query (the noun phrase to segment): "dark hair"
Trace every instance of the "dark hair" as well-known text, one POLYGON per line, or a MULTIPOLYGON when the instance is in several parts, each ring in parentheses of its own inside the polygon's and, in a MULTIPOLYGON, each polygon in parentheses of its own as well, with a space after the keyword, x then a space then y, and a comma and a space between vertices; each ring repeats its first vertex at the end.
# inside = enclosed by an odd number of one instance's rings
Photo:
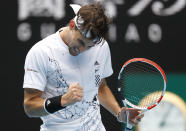
POLYGON ((94 34, 100 36, 98 37, 103 37, 105 39, 107 35, 108 31, 108 26, 111 22, 111 19, 109 18, 105 15, 105 11, 103 7, 102 7, 100 3, 94 3, 96 4, 91 4, 82 6, 79 11, 77 15, 77 17, 81 17, 82 18, 84 22, 81 24, 79 25, 81 25, 81 29, 85 31, 88 31, 90 28, 91 30, 94 34))

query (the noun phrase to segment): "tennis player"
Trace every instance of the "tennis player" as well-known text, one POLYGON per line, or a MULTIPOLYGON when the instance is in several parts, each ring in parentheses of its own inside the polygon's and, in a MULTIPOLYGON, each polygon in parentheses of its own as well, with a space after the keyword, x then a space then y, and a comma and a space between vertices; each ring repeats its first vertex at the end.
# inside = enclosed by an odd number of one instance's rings
POLYGON ((101 120, 100 109, 100 104, 104 106, 108 110, 117 117, 120 122, 126 122, 126 110, 129 110, 130 118, 130 122, 134 125, 138 123, 141 119, 141 116, 136 116, 140 113, 137 109, 121 108, 108 87, 105 78, 110 76, 113 72, 111 64, 111 59, 109 47, 107 41, 105 40, 110 20, 105 14, 101 5, 97 3, 93 4, 85 5, 81 7, 77 5, 71 5, 76 14, 75 18, 70 21, 68 26, 60 29, 60 30, 35 44, 27 54, 25 62, 25 71, 23 89, 24 87, 24 107, 26 114, 30 117, 40 117, 43 122, 40 131, 106 131, 101 120))

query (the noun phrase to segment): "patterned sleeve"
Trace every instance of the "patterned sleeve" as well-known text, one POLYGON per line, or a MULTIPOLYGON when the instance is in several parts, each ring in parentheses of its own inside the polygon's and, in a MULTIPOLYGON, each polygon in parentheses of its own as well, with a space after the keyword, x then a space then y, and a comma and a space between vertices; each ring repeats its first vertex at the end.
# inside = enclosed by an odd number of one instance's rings
POLYGON ((46 58, 38 46, 35 46, 31 48, 31 49, 28 53, 26 57, 25 64, 25 72, 24 79, 23 88, 32 88, 37 89, 43 91, 46 85, 46 58))

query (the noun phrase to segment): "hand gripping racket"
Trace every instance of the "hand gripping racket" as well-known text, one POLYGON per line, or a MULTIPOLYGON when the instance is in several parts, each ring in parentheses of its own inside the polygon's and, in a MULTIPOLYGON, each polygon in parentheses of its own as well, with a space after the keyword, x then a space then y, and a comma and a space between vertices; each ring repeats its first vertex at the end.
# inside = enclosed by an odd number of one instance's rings
MULTIPOLYGON (((166 89, 166 85, 167 81, 166 76, 163 70, 159 65, 152 61, 144 58, 134 58, 129 60, 122 66, 118 78, 119 85, 118 88, 119 96, 120 96, 125 107, 129 107, 134 108, 141 110, 141 113, 138 115, 142 115, 145 112, 153 108, 159 104, 163 97, 165 93, 166 89), (153 95, 149 95, 152 94, 153 92, 153 95)), ((129 113, 128 111, 126 112, 127 116, 127 121, 125 129, 125 131, 130 131, 132 130, 132 126, 129 121, 129 113)))

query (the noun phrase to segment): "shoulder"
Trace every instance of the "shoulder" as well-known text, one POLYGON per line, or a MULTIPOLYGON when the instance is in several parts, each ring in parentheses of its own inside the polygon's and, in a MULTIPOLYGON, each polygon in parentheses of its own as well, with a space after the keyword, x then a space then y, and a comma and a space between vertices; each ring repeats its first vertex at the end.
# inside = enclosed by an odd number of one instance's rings
POLYGON ((40 56, 43 52, 44 54, 44 45, 42 41, 37 42, 34 46, 33 44, 32 48, 28 51, 27 56, 28 57, 33 56, 31 55, 38 56, 40 53, 40 56))
POLYGON ((32 55, 30 54, 39 55, 47 54, 47 53, 50 47, 51 48, 53 46, 55 46, 56 41, 55 43, 56 38, 55 40, 55 34, 53 34, 47 37, 42 40, 41 40, 34 44, 30 50, 28 52, 27 56, 32 55))
POLYGON ((108 42, 105 40, 97 46, 100 48, 101 52, 105 54, 106 52, 106 54, 109 53, 110 55, 110 50, 108 42))
POLYGON ((107 41, 106 40, 102 40, 104 41, 96 45, 97 48, 100 49, 105 50, 109 50, 109 46, 107 41))

